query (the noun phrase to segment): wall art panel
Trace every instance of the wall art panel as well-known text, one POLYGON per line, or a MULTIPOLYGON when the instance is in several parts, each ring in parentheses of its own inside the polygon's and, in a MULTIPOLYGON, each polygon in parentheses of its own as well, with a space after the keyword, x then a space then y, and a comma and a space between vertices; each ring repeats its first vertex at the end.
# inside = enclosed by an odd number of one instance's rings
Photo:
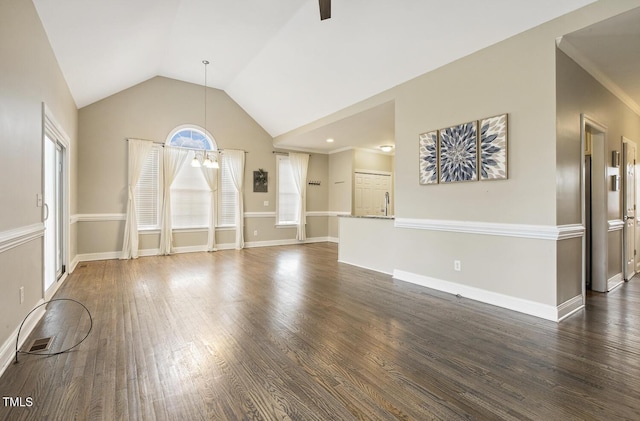
POLYGON ((477 128, 477 122, 474 121, 447 128, 439 131, 439 150, 440 154, 439 158, 440 178, 440 183, 446 183, 466 181, 474 181, 478 180, 477 128))
POLYGON ((438 131, 431 131, 431 132, 420 134, 419 139, 419 147, 420 173, 419 182, 424 185, 429 184, 438 184, 438 131))

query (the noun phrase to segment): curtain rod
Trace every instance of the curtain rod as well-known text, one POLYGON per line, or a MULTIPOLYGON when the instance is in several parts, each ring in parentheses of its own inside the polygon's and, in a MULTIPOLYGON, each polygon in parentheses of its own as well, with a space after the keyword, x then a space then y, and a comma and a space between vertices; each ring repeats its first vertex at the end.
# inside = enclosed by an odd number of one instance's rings
POLYGON ((289 155, 289 153, 287 152, 276 151, 272 151, 273 154, 284 155, 289 155))
MULTIPOLYGON (((157 144, 163 147, 168 146, 163 142, 157 142, 152 140, 146 139, 133 138, 133 139, 147 141, 157 144)), ((210 152, 212 152, 210 153, 216 152, 220 153, 225 151, 225 149, 217 149, 215 150, 206 150, 210 152)), ((200 151, 203 149, 186 148, 182 148, 192 150, 200 151)), ((240 150, 246 154, 250 153, 249 152, 244 150, 240 150)), ((129 141, 131 139, 129 138, 125 138, 125 141, 129 141)), ((178 147, 176 146, 170 146, 173 147, 178 147)), ((181 148, 183 147, 179 147, 177 148, 181 148)))
MULTIPOLYGON (((217 149, 219 150, 215 150, 218 152, 223 152, 227 149, 217 149)), ((249 152, 244 150, 238 150, 244 152, 246 154, 250 153, 249 152)), ((231 150, 235 150, 233 149, 228 149, 231 150)), ((239 149, 234 149, 237 150, 239 149)))
MULTIPOLYGON (((131 139, 147 141, 164 146, 165 146, 165 143, 163 142, 159 142, 147 139, 131 138, 131 139)), ((129 142, 130 138, 125 138, 125 141, 129 142)))

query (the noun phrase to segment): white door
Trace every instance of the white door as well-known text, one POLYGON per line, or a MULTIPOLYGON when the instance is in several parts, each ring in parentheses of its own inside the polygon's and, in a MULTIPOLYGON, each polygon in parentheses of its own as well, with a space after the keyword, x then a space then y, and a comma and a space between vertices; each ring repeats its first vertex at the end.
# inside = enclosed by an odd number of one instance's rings
POLYGON ((43 216, 45 228, 44 239, 44 291, 52 287, 65 271, 64 263, 64 249, 63 220, 64 212, 63 163, 64 149, 61 145, 46 134, 44 150, 44 193, 43 216))
MULTIPOLYGON (((391 176, 386 174, 376 174, 372 173, 355 172, 354 194, 355 204, 354 214, 357 216, 372 215, 384 215, 385 211, 385 194, 391 195, 391 176)), ((391 199, 386 207, 387 214, 391 216, 391 199)))
POLYGON ((624 177, 623 184, 624 190, 623 194, 624 224, 623 238, 624 244, 623 249, 624 263, 623 271, 625 280, 630 280, 635 273, 636 261, 636 244, 635 240, 636 222, 635 211, 636 213, 636 176, 635 172, 636 160, 636 148, 634 144, 624 140, 623 147, 623 161, 624 177))

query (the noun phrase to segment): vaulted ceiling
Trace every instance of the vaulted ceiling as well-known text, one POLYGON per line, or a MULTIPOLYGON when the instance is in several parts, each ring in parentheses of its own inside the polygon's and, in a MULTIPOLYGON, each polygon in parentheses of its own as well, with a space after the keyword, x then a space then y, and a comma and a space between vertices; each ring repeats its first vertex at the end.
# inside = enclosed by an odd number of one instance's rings
POLYGON ((333 0, 331 19, 320 21, 317 0, 55 0, 33 0, 75 101, 80 108, 158 75, 203 85, 204 73, 202 59, 210 60, 207 85, 224 90, 273 136, 283 134, 494 43, 588 4, 594 0, 333 0))

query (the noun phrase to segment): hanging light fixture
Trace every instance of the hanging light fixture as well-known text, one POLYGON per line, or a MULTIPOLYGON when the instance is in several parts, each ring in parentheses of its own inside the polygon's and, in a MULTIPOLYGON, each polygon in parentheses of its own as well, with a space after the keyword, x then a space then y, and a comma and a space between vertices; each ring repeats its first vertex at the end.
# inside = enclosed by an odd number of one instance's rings
MULTIPOLYGON (((210 62, 206 60, 201 61, 204 65, 204 128, 205 132, 209 132, 207 130, 207 66, 210 62)), ((198 166, 202 165, 206 168, 219 168, 219 166, 216 157, 212 159, 209 152, 205 150, 202 156, 202 163, 197 159, 198 166)), ((193 160, 191 165, 194 165, 193 160)))
POLYGON ((214 161, 212 161, 208 153, 205 152, 205 157, 202 164, 205 168, 217 168, 215 165, 214 161))
POLYGON ((192 161, 191 162, 191 166, 194 167, 201 167, 201 164, 199 159, 198 158, 198 153, 196 152, 194 152, 194 157, 192 161))

